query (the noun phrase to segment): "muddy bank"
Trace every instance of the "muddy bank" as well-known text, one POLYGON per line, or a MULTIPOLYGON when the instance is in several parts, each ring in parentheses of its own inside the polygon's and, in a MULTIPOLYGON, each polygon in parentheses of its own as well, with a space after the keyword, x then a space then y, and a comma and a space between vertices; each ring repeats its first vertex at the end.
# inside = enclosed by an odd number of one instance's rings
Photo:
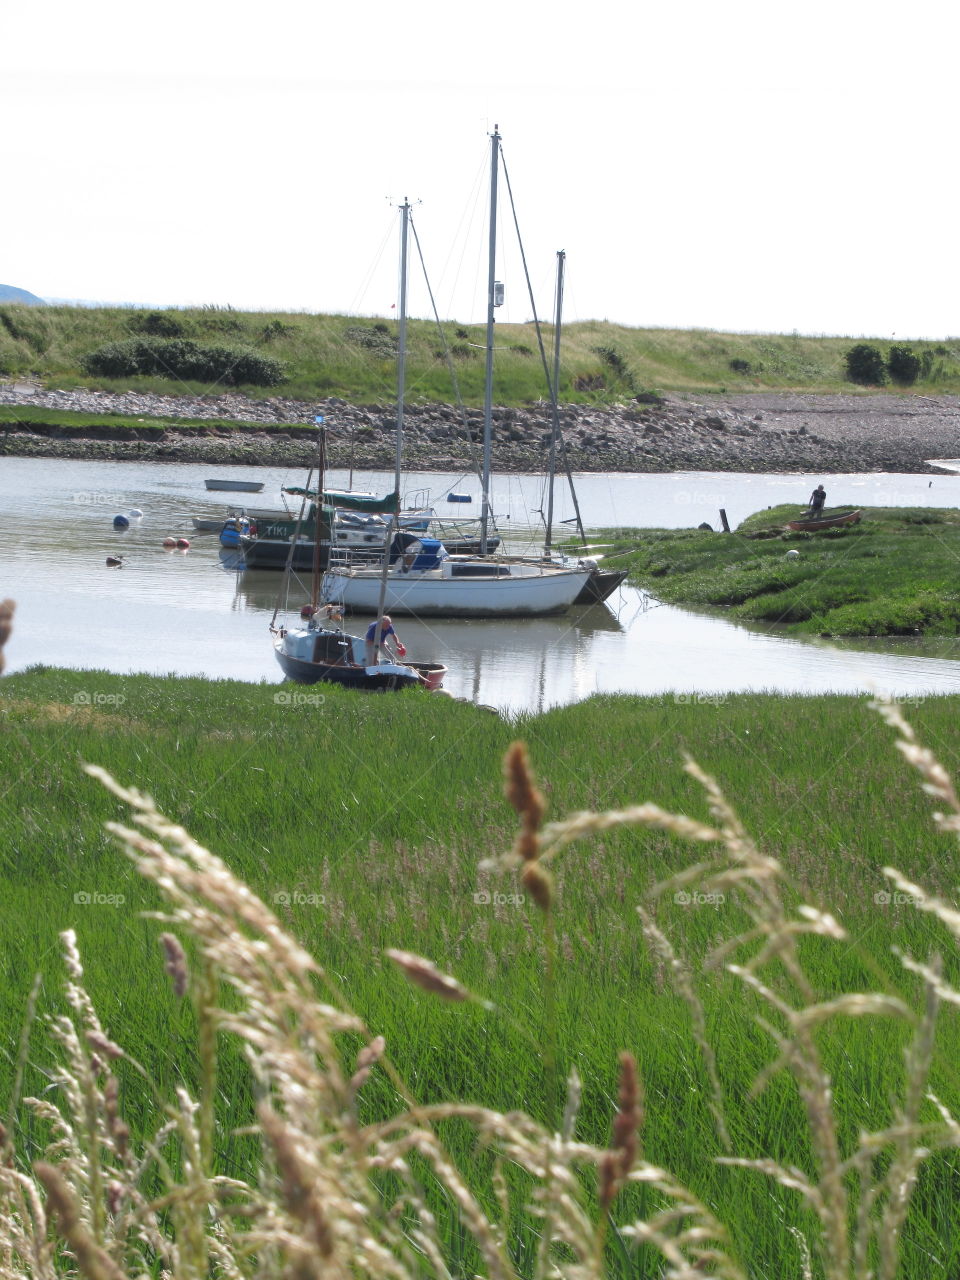
MULTIPOLYGON (((577 471, 664 472, 683 470, 766 472, 927 471, 926 458, 960 456, 960 398, 907 395, 807 395, 756 393, 704 399, 680 395, 602 410, 584 406, 563 406, 561 423, 569 464, 577 471)), ((0 452, 8 455, 307 467, 314 456, 314 415, 323 414, 329 430, 329 466, 387 470, 393 467, 395 414, 391 406, 368 408, 330 399, 311 404, 287 399, 252 400, 235 394, 197 398, 77 391, 53 391, 23 384, 0 386, 0 404, 127 417, 128 423, 73 427, 40 422, 0 424, 0 452), (176 419, 197 419, 210 425, 185 425, 176 419)), ((471 470, 478 462, 483 412, 469 409, 463 419, 452 405, 412 405, 406 410, 404 457, 409 470, 471 470)), ((550 425, 548 406, 531 409, 497 409, 494 413, 494 459, 498 472, 538 471, 544 468, 550 425)))

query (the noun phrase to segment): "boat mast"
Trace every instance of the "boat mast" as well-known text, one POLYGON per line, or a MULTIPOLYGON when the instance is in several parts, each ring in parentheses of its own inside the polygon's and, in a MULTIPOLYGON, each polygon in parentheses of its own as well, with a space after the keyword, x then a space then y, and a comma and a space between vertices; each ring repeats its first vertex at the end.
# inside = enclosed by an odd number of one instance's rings
POLYGON ((495 274, 496 270, 496 230, 498 163, 501 138, 496 123, 491 138, 491 164, 489 242, 488 295, 486 338, 486 354, 482 467, 481 556, 488 553, 488 528, 490 517, 490 482, 492 429, 494 313, 496 302, 495 274))
POLYGON ((325 429, 323 425, 323 417, 316 418, 318 426, 318 487, 314 521, 314 540, 312 569, 311 606, 315 614, 319 606, 321 582, 321 541, 324 504, 325 462, 325 429))
POLYGON ((551 388, 552 424, 549 455, 548 474, 548 490, 544 555, 549 556, 552 543, 552 529, 554 506, 554 488, 559 421, 558 400, 563 282, 565 251, 557 251, 557 270, 553 380, 551 388))
POLYGON ((394 491, 397 495, 397 508, 387 526, 383 557, 377 613, 377 627, 375 642, 379 649, 382 639, 382 623, 385 603, 389 565, 390 549, 394 533, 399 527, 399 510, 403 439, 406 341, 407 263, 409 216, 411 206, 406 196, 401 207, 401 240, 397 391, 396 439, 394 491))

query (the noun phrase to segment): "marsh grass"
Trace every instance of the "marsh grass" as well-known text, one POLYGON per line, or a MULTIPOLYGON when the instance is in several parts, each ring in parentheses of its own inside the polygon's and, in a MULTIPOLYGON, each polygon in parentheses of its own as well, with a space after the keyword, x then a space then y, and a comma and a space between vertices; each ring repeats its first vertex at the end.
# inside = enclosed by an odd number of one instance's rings
MULTIPOLYGON (((840 336, 734 334, 700 330, 636 329, 597 320, 566 323, 563 330, 560 395, 565 402, 602 404, 624 400, 645 389, 715 392, 786 388, 801 390, 866 394, 845 379, 845 356, 853 340, 840 336)), ((334 394, 360 404, 391 400, 395 390, 395 360, 387 344, 364 345, 361 332, 386 327, 388 336, 395 335, 395 321, 355 316, 244 312, 211 307, 155 312, 180 327, 184 338, 246 346, 286 362, 288 379, 276 392, 310 400, 334 394)), ((91 379, 81 373, 80 358, 96 347, 141 333, 151 323, 150 313, 124 308, 25 307, 9 304, 0 307, 0 371, 17 376, 33 372, 59 386, 144 387, 140 381, 91 379)), ((503 405, 520 405, 547 398, 541 366, 534 323, 497 325, 497 397, 503 405)), ((412 319, 408 328, 408 392, 411 400, 449 403, 455 398, 444 357, 443 343, 434 322, 412 319)), ((482 404, 484 326, 444 322, 465 403, 482 404)), ((916 388, 941 393, 960 390, 960 342, 949 340, 911 343, 925 370, 916 388)), ((169 393, 177 384, 157 379, 155 388, 169 393)), ((540 325, 548 349, 552 340, 551 325, 540 325)), ((196 385, 179 384, 182 393, 198 394, 196 385)))
MULTIPOLYGON (((165 1203, 156 1231, 172 1230, 172 1196, 199 1197, 215 1243, 193 1240, 197 1259, 221 1243, 214 1177, 243 1197, 278 1194, 261 1170, 282 1160, 273 1137, 264 1155, 263 1080, 251 1069, 247 1007, 237 979, 213 961, 178 899, 173 924, 140 917, 172 910, 164 876, 139 876, 101 831, 104 820, 125 825, 126 800, 85 780, 78 763, 93 758, 152 787, 162 808, 226 855, 232 871, 216 869, 217 886, 247 882, 243 911, 267 911, 267 940, 217 900, 224 953, 234 930, 266 947, 278 929, 326 975, 312 991, 354 1023, 335 1035, 340 1086, 369 1067, 354 1102, 361 1126, 389 1125, 407 1095, 435 1125, 435 1136, 407 1149, 416 1191, 399 1171, 370 1168, 377 1195, 349 1189, 377 1223, 391 1197, 412 1196, 400 1218, 407 1236, 424 1221, 451 1274, 496 1273, 470 1208, 434 1163, 435 1141, 506 1243, 509 1274, 545 1274, 543 1221, 574 1235, 552 1260, 568 1264, 579 1249, 585 1274, 662 1275, 663 1258, 637 1223, 697 1200, 725 1229, 696 1212, 708 1238, 750 1274, 799 1274, 805 1247, 820 1275, 824 1233, 839 1248, 834 1202, 828 1222, 810 1196, 765 1186, 764 1169, 719 1163, 718 1157, 774 1162, 818 1186, 827 1147, 810 1130, 806 1096, 787 1070, 752 1088, 777 1055, 764 1022, 784 1036, 812 989, 818 1006, 861 991, 884 997, 852 1017, 813 1019, 808 1031, 830 1084, 846 1205, 855 1219, 858 1189, 891 1165, 897 1140, 879 1144, 870 1169, 850 1163, 862 1132, 891 1130, 914 1077, 925 988, 960 986, 955 942, 948 921, 886 893, 883 865, 899 861, 908 880, 951 902, 958 878, 954 833, 930 828, 927 807, 862 699, 598 699, 513 726, 445 701, 361 700, 332 692, 321 713, 298 717, 272 701, 273 687, 39 671, 4 680, 5 863, 1 866, 5 1044, 18 1044, 35 971, 46 977, 32 998, 40 1017, 77 1017, 53 980, 57 932, 74 928, 103 1033, 143 1066, 115 1060, 116 1100, 94 1108, 118 1108, 140 1167, 139 1200, 165 1203), (524 775, 549 809, 536 814, 514 786, 522 839, 514 843, 508 808, 495 803, 500 758, 518 730, 531 744, 524 775), (613 1119, 619 1109, 644 1115, 634 1154, 662 1172, 624 1180, 605 1228, 598 1204, 623 1178, 613 1119), (388 948, 426 958, 470 997, 453 1003, 410 986, 385 956, 388 948), (718 963, 718 947, 772 925, 772 893, 806 987, 776 954, 759 967, 763 932, 718 963), (546 904, 476 903, 474 893, 524 891, 501 853, 512 845, 523 875, 550 886, 546 904), (684 744, 743 801, 739 829, 711 784, 676 767, 684 744), (160 932, 183 935, 193 999, 173 993, 160 932), (527 1112, 523 1151, 504 1146, 482 1116, 527 1112), (216 1073, 210 1071, 212 971, 221 973, 216 1019, 246 1019, 244 1034, 218 1031, 216 1073), (593 1153, 562 1151, 549 1178, 541 1145, 557 1130, 593 1153), (804 903, 832 903, 841 941, 802 913, 804 903), (937 981, 905 970, 890 943, 919 963, 943 957, 937 981), (125 893, 122 906, 75 906, 74 892, 125 893), (623 1049, 637 1061, 640 1096, 624 1084, 623 1049), (389 1067, 357 1058, 382 1035, 389 1067), (539 819, 567 809, 587 814, 546 828, 539 819), (636 794, 657 794, 663 808, 630 809, 636 794), (550 1188, 554 1176, 573 1197, 561 1212, 550 1188), (748 971, 794 1011, 772 1008, 748 971), (91 705, 75 705, 77 688, 104 695, 91 705), (161 1123, 173 1125, 167 1146, 152 1138, 161 1123), (547 980, 549 930, 555 942, 553 980, 547 980), (683 833, 695 837, 693 867, 685 856, 683 833)), ((946 1152, 921 1163, 899 1246, 898 1276, 952 1275, 960 1255, 954 1204, 957 1158, 946 1152)), ((295 1251, 321 1224, 304 1219, 296 1163, 284 1175, 293 1201, 248 1217, 258 1227, 282 1222, 282 1240, 252 1259, 217 1266, 311 1268, 295 1251)), ((948 1002, 924 1085, 955 1115, 960 1107, 960 1036, 948 1002)), ((955 699, 931 699, 910 712, 951 773, 958 773, 955 699)), ((61 1102, 60 1069, 43 1030, 33 1026, 22 1073, 23 1093, 61 1102)), ((43 1159, 47 1121, 21 1105, 12 1129, 21 1161, 43 1159)), ((296 1119, 310 1169, 336 1144, 296 1119)), ((953 1131, 923 1102, 931 1143, 953 1131)), ((850 1235, 847 1274, 864 1276, 850 1235)), ((870 1267, 880 1248, 870 1211, 870 1267)), ((17 1076, 14 1048, 3 1066, 10 1085, 17 1076)), ((271 1063, 286 1062, 289 1048, 271 1045, 271 1063)), ((156 1267, 160 1243, 153 1240, 144 1257, 156 1267)), ((82 1184, 73 1198, 91 1220, 82 1184)))
POLYGON ((749 517, 731 536, 692 530, 620 531, 618 564, 629 569, 630 579, 658 598, 674 604, 724 606, 736 618, 776 624, 802 634, 849 636, 955 636, 960 630, 960 593, 957 589, 957 565, 960 560, 960 513, 947 509, 865 508, 862 523, 809 535, 784 530, 785 522, 801 514, 796 506, 780 506, 749 517), (798 550, 798 558, 786 559, 787 549, 798 550))
MULTIPOLYGON (((750 1253, 758 1203, 773 1200, 782 1229, 761 1273, 822 1275, 830 1280, 954 1274, 955 1252, 943 1234, 928 1239, 913 1224, 912 1205, 931 1196, 923 1176, 960 1144, 960 1129, 937 1084, 941 1010, 960 1004, 955 975, 960 910, 888 867, 883 876, 939 934, 940 954, 895 947, 899 988, 879 974, 880 989, 825 981, 824 954, 842 957, 860 945, 838 917, 798 896, 781 862, 754 841, 713 778, 688 758, 685 773, 706 798, 702 819, 652 804, 580 812, 549 824, 526 750, 514 745, 507 756, 508 796, 521 821, 512 849, 488 859, 487 870, 518 869, 543 925, 552 929, 560 867, 616 832, 645 830, 694 847, 695 856, 627 907, 645 934, 665 1009, 687 1014, 658 1024, 661 1037, 675 1025, 689 1049, 671 1048, 675 1070, 691 1063, 701 1083, 695 1157, 738 1194, 735 1224, 648 1154, 658 1139, 654 1118, 671 1104, 628 1052, 619 1056, 617 1093, 602 1102, 604 1139, 588 1141, 582 1077, 560 1034, 547 1054, 534 1034, 527 1051, 542 1094, 554 1050, 566 1080, 563 1110, 543 1125, 518 1105, 499 1109, 460 1099, 474 1090, 452 1071, 442 1101, 422 1098, 432 1039, 413 1016, 394 1040, 375 1033, 337 972, 294 939, 270 907, 142 792, 120 786, 101 768, 87 767, 127 819, 106 824, 136 873, 152 886, 172 1001, 191 996, 199 1065, 195 1087, 156 1081, 95 1012, 74 931, 61 936, 67 975, 63 1008, 49 1023, 60 1054, 42 1096, 22 1098, 33 1127, 15 1122, 0 1134, 0 1275, 53 1277, 65 1268, 101 1280, 164 1270, 176 1276, 466 1275, 599 1277, 621 1271, 670 1277, 745 1276, 759 1266, 750 1253), (218 1172, 216 1152, 229 1136, 218 1105, 220 1057, 252 1082, 245 1140, 258 1150, 243 1177, 218 1172), (696 887, 699 893, 736 897, 737 910, 719 914, 706 935, 684 934, 661 906, 696 887), (728 1073, 729 1038, 704 998, 719 986, 734 1023, 754 1028, 750 1081, 741 1094, 728 1073), (792 1130, 756 1126, 759 1102, 790 1113, 792 1130), (856 1062, 864 1110, 851 1125, 848 1066, 856 1062), (881 1101, 869 1079, 878 1070, 889 1090, 881 1101)), ((416 951, 392 950, 389 957, 414 985, 408 1009, 442 1010, 448 1039, 465 1016, 510 1020, 510 987, 501 990, 502 1010, 416 951)), ((891 704, 879 708, 938 808, 933 824, 952 843, 960 830, 960 806, 949 774, 891 704)), ((565 987, 563 965, 542 969, 537 985, 565 987)), ((586 1018, 601 998, 594 992, 578 1015, 586 1018)))

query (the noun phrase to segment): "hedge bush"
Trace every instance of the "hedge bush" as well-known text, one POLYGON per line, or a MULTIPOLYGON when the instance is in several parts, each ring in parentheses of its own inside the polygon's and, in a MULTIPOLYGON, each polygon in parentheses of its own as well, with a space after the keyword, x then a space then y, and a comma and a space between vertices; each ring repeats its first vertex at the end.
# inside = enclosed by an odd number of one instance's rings
POLYGON ((887 380, 887 373, 883 356, 879 349, 869 344, 862 343, 855 346, 846 353, 845 358, 848 380, 861 385, 883 385, 887 380))
POLYGON ((205 346, 188 339, 149 339, 141 338, 109 343, 85 355, 81 362, 84 370, 91 375, 116 378, 142 375, 203 382, 212 382, 230 386, 249 385, 272 386, 284 381, 284 364, 275 358, 247 349, 237 349, 221 346, 205 346))
POLYGON ((894 382, 905 386, 915 384, 921 372, 921 360, 908 346, 891 346, 888 357, 887 366, 890 375, 894 382))

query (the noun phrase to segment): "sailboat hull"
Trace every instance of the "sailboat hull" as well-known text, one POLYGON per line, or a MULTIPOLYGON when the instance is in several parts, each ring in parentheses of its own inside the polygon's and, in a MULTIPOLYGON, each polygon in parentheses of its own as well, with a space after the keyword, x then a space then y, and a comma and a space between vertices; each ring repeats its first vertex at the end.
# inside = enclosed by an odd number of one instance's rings
POLYGON ((595 567, 573 603, 578 604, 590 604, 603 603, 626 579, 628 575, 628 570, 602 570, 595 567))
MULTIPOLYGON (((335 662, 302 658, 289 651, 288 636, 296 647, 305 647, 296 643, 305 633, 295 632, 279 636, 274 645, 275 655, 282 670, 288 678, 299 684, 335 683, 343 687, 376 691, 394 691, 406 688, 423 687, 439 687, 446 669, 437 664, 428 664, 436 669, 432 686, 417 670, 388 662, 375 667, 348 665, 341 661, 335 662)), ((328 633, 321 633, 324 640, 330 638, 328 633)))
MULTIPOLYGON (((457 564, 447 560, 439 570, 403 573, 392 571, 387 575, 384 612, 402 616, 435 617, 519 618, 563 613, 575 600, 589 579, 589 569, 558 570, 494 563, 457 564)), ((333 570, 324 575, 323 598, 351 612, 377 614, 382 581, 379 573, 361 570, 333 570)))

